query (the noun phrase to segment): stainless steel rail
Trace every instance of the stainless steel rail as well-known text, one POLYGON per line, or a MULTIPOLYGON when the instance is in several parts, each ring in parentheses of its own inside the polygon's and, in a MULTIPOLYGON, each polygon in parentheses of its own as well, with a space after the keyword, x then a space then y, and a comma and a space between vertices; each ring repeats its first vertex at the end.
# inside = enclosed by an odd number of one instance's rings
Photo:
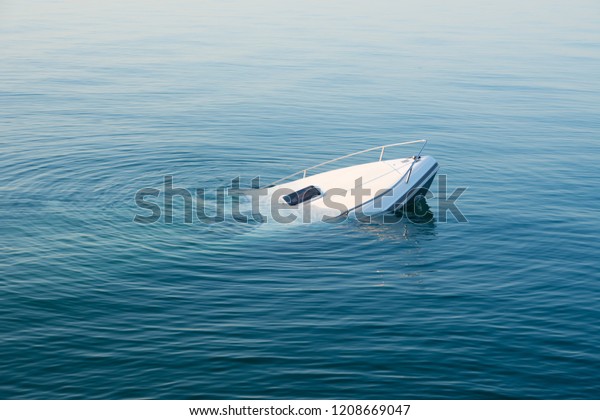
POLYGON ((427 143, 427 140, 423 139, 413 141, 397 143, 380 146, 375 147, 356 152, 321 163, 305 169, 299 171, 280 179, 272 183, 269 187, 279 184, 282 181, 287 180, 300 174, 303 174, 303 178, 307 177, 307 172, 313 169, 338 161, 354 156, 369 152, 376 150, 381 149, 381 152, 379 157, 379 161, 383 160, 384 153, 386 148, 419 143, 423 143, 423 145, 419 151, 417 155, 415 155, 415 160, 419 158, 421 154, 427 143))

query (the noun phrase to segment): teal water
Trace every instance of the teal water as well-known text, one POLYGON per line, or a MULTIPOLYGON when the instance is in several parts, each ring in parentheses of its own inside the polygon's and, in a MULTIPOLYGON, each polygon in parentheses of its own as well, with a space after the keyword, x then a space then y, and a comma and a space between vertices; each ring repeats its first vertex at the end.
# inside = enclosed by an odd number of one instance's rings
POLYGON ((598 398, 600 394, 599 158, 600 132, 600 5, 594 1, 507 2, 503 6, 471 1, 406 3, 389 1, 193 2, 48 2, 27 0, 0 2, 0 398, 400 398, 598 398), (422 224, 403 219, 394 224, 348 222, 339 224, 184 223, 182 213, 175 212, 175 223, 136 224, 134 194, 139 188, 160 186, 165 175, 173 175, 177 187, 216 189, 238 176, 247 181, 257 175, 273 180, 308 165, 371 146, 420 138, 430 139, 427 152, 437 158, 450 188, 468 187, 456 203, 469 222, 460 224, 450 213, 445 223, 436 199, 429 200, 435 220, 422 224))

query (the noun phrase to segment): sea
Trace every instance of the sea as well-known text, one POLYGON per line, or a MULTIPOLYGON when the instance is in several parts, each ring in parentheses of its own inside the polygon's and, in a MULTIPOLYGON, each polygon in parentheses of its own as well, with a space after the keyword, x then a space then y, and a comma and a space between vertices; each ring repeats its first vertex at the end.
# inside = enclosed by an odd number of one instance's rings
MULTIPOLYGON (((268 0, 81 1, 3 0, 0 9, 0 399, 600 399, 600 3, 596 1, 360 1, 268 0), (236 186, 249 186, 257 176, 265 183, 338 156, 381 145, 427 138, 424 155, 433 156, 441 167, 426 199, 429 217, 411 217, 408 210, 387 220, 284 223, 248 214, 248 203, 228 193, 236 186), (205 204, 209 214, 218 210, 220 191, 224 194, 224 220, 200 218, 196 209, 205 204), (169 179, 176 190, 172 208, 163 200, 169 179), (237 204, 247 220, 228 216, 237 204), (192 196, 193 211, 189 213, 184 190, 192 196), (139 218, 160 210, 156 221, 139 218)), ((385 158, 414 156, 414 144, 386 150, 385 158)))

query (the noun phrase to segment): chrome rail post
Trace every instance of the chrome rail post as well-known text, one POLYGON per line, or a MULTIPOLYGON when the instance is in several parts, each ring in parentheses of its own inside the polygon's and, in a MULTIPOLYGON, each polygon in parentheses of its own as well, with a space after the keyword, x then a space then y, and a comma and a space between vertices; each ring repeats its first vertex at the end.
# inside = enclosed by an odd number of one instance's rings
POLYGON ((379 156, 379 161, 382 161, 384 155, 385 147, 386 146, 382 146, 381 149, 380 158, 379 156))
POLYGON ((417 158, 420 158, 421 154, 425 147, 427 143, 427 140, 424 139, 423 141, 423 145, 419 151, 417 155, 417 158))

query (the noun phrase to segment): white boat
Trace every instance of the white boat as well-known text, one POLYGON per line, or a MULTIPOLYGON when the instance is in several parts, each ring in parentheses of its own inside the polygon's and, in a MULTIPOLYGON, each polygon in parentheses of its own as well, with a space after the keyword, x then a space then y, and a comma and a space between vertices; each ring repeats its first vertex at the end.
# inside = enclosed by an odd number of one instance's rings
POLYGON ((420 155, 428 141, 421 140, 384 145, 357 152, 330 160, 300 171, 279 180, 267 187, 267 195, 274 198, 281 210, 303 208, 305 212, 309 205, 311 212, 331 218, 343 216, 371 216, 399 209, 417 196, 425 193, 431 184, 438 170, 439 165, 433 157, 420 155), (328 164, 376 150, 380 150, 379 159, 367 163, 344 167, 314 174, 309 174, 328 164), (384 152, 391 147, 422 143, 420 151, 415 156, 396 159, 384 160, 384 152), (301 179, 289 180, 301 176, 301 179))

